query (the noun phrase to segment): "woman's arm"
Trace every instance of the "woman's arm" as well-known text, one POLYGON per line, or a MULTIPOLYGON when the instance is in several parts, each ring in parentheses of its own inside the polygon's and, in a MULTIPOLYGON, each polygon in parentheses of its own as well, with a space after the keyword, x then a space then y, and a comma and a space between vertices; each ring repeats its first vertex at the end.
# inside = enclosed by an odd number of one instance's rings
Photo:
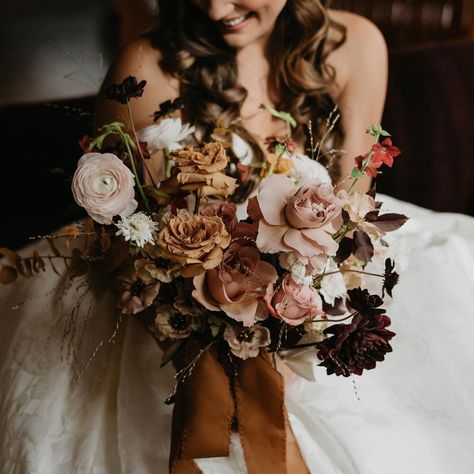
MULTIPOLYGON (((159 109, 159 103, 176 98, 179 94, 179 86, 178 81, 165 74, 159 66, 161 55, 160 51, 152 47, 148 38, 142 36, 124 46, 112 64, 103 83, 95 106, 94 119, 94 126, 95 132, 104 124, 116 121, 124 122, 130 134, 131 128, 127 106, 112 100, 104 99, 103 92, 112 84, 121 83, 123 79, 130 75, 136 77, 138 81, 147 80, 142 97, 130 99, 130 104, 134 126, 137 131, 153 123, 153 113, 159 109)), ((160 177, 162 172, 163 160, 161 155, 156 154, 147 164, 147 166, 155 178, 160 177)))
MULTIPOLYGON (((347 27, 347 36, 346 41, 343 45, 328 56, 328 63, 335 68, 337 84, 332 95, 340 110, 344 136, 343 149, 347 152, 340 158, 341 174, 343 178, 348 176, 354 166, 354 157, 368 152, 373 143, 373 137, 364 132, 371 124, 380 123, 382 117, 386 94, 388 71, 388 57, 386 43, 379 29, 371 22, 365 18, 352 13, 340 11, 330 11, 331 18, 347 27)), ((367 175, 357 183, 356 189, 365 193, 370 187, 370 179, 367 175)), ((348 182, 339 184, 341 188, 348 188, 348 182)))

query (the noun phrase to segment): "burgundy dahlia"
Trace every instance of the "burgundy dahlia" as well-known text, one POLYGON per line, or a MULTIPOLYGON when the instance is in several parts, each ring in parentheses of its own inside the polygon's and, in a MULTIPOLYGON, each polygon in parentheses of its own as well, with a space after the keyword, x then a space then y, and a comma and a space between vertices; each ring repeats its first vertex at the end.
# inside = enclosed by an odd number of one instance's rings
POLYGON ((384 309, 379 307, 384 303, 382 299, 378 294, 371 295, 367 289, 356 288, 347 291, 349 298, 349 306, 360 313, 366 316, 374 316, 383 314, 385 311, 384 309))
POLYGON ((375 368, 377 362, 383 361, 386 353, 392 351, 389 341, 396 334, 386 328, 391 322, 387 315, 377 315, 368 317, 357 313, 350 324, 335 324, 324 331, 325 335, 332 334, 329 338, 317 344, 318 351, 318 357, 322 360, 321 365, 326 367, 328 375, 335 373, 347 377, 352 374, 361 375, 364 369, 369 370, 375 368))

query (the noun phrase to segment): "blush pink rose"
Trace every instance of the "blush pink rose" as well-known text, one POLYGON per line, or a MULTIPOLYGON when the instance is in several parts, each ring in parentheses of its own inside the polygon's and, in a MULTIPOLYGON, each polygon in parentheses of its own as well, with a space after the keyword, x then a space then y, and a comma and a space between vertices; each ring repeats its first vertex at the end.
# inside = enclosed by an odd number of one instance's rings
POLYGON ((272 301, 272 305, 276 312, 276 316, 285 321, 288 325, 295 326, 301 324, 307 320, 324 314, 322 307, 322 300, 317 290, 310 286, 297 284, 288 273, 283 279, 281 287, 273 297, 272 301))
POLYGON ((335 255, 339 245, 332 237, 342 223, 341 213, 342 203, 334 194, 331 184, 314 181, 306 183, 299 187, 295 186, 289 178, 281 175, 273 175, 262 181, 258 194, 248 206, 248 211, 252 219, 259 222, 257 241, 257 246, 262 252, 275 253, 282 252, 293 253, 305 260, 312 258, 318 255, 335 255))
POLYGON ((110 153, 87 153, 80 158, 72 183, 72 190, 74 198, 79 205, 84 208, 92 219, 101 224, 111 224, 114 216, 127 217, 135 211, 138 205, 134 197, 134 176, 128 167, 124 165, 118 157, 110 153))

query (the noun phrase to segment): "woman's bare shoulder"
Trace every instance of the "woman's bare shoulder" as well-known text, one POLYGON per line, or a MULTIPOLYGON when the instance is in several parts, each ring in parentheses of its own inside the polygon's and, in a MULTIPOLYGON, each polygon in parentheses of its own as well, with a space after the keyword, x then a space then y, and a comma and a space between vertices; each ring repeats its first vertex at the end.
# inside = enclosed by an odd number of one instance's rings
MULTIPOLYGON (((329 17, 335 22, 344 26, 346 30, 346 40, 341 46, 329 54, 328 58, 328 62, 335 70, 339 93, 343 90, 355 72, 362 75, 370 73, 362 68, 368 62, 383 64, 386 63, 387 53, 387 48, 385 40, 379 28, 370 20, 360 15, 351 12, 339 10, 329 10, 329 17)), ((329 40, 338 41, 340 38, 340 33, 335 29, 330 29, 329 40)))
MULTIPOLYGON (((109 85, 119 83, 128 76, 135 76, 138 81, 145 80, 146 84, 142 97, 132 101, 132 107, 135 125, 140 128, 149 124, 152 120, 153 112, 157 110, 160 103, 179 96, 179 84, 178 80, 165 73, 160 66, 162 55, 161 51, 154 46, 149 36, 144 35, 137 38, 123 46, 116 56, 101 87, 103 92, 109 85)), ((96 107, 96 121, 100 124, 119 119, 123 120, 126 113, 126 107, 99 97, 96 107)))

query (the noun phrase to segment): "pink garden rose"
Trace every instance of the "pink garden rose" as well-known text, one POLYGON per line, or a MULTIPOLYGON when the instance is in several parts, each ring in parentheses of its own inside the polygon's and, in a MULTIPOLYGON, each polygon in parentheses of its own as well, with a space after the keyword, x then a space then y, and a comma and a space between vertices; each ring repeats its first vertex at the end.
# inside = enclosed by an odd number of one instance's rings
POLYGON ((266 311, 259 315, 259 306, 265 307, 261 302, 268 286, 273 285, 277 279, 276 269, 270 264, 260 259, 260 252, 253 246, 234 242, 225 250, 223 259, 218 267, 209 270, 204 274, 194 277, 194 286, 193 297, 205 307, 211 311, 223 311, 231 318, 243 322, 244 326, 252 326, 257 316, 266 316, 266 311))
POLYGON ((321 254, 326 255, 335 255, 339 244, 331 237, 342 223, 341 214, 342 202, 334 195, 332 185, 315 181, 304 183, 299 187, 295 186, 289 178, 281 175, 273 175, 262 181, 258 195, 249 202, 248 211, 253 220, 259 222, 257 242, 257 247, 263 252, 273 253, 282 252, 294 253, 306 260, 321 254))
POLYGON ((79 205, 85 209, 92 219, 101 224, 111 224, 114 216, 119 215, 123 218, 127 217, 135 211, 138 204, 134 197, 134 176, 128 167, 116 156, 110 153, 86 153, 80 158, 72 183, 72 190, 74 198, 79 205))
POLYGON ((322 300, 317 290, 310 286, 297 284, 288 273, 283 279, 281 286, 277 293, 273 296, 272 305, 276 312, 275 316, 283 320, 288 324, 294 326, 301 324, 306 320, 313 318, 316 316, 321 316, 325 313, 322 309, 322 300))

